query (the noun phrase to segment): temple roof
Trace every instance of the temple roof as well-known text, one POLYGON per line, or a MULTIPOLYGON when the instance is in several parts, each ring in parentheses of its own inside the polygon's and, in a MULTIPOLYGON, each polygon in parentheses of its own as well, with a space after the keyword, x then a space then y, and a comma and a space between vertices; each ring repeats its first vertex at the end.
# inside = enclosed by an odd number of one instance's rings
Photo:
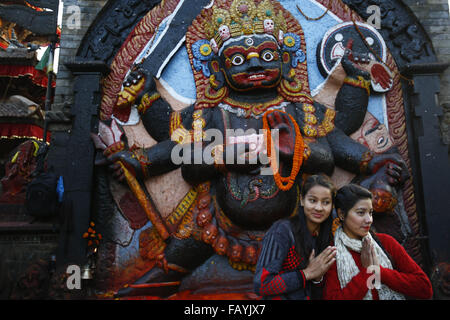
POLYGON ((5 101, 0 102, 0 118, 6 118, 4 117, 13 118, 28 118, 32 117, 42 119, 42 112, 38 104, 22 96, 16 95, 12 96, 5 101))
POLYGON ((17 65, 29 65, 34 66, 37 62, 37 56, 36 51, 29 52, 26 48, 8 48, 6 51, 0 50, 0 64, 17 65))
MULTIPOLYGON (((23 96, 33 101, 36 101, 39 105, 43 105, 45 99, 48 77, 44 71, 35 69, 37 61, 37 53, 34 51, 29 52, 26 48, 9 48, 5 50, 0 50, 0 95, 4 100, 10 96, 18 95, 23 96)), ((55 75, 52 78, 52 90, 54 90, 55 84, 55 75)))
MULTIPOLYGON (((21 139, 27 139, 31 138, 33 139, 42 140, 44 123, 44 113, 38 104, 22 96, 16 95, 10 97, 6 100, 0 102, 0 140, 21 139)), ((49 141, 50 136, 47 132, 47 141, 49 141)))

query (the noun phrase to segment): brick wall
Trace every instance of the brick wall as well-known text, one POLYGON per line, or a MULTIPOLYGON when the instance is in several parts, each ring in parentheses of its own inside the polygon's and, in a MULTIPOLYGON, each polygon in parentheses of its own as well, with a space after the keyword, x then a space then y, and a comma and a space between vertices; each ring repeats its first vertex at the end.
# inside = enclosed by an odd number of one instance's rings
POLYGON ((65 0, 64 4, 62 24, 62 30, 60 48, 60 56, 55 93, 55 106, 73 98, 72 89, 72 81, 73 79, 69 70, 64 65, 64 61, 75 56, 81 41, 95 18, 107 1, 105 0, 65 0), (79 17, 79 26, 74 26, 75 18, 74 11, 70 10, 70 6, 78 6, 80 14, 79 17))

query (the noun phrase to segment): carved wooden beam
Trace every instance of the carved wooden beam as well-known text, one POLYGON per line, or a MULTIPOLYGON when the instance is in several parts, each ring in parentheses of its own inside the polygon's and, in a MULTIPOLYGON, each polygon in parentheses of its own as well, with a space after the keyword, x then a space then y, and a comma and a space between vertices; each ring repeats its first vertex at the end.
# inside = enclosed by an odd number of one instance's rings
MULTIPOLYGON (((40 1, 37 0, 33 1, 29 1, 30 4, 40 8, 50 9, 53 11, 38 11, 31 7, 20 4, 12 4, 6 5, 0 3, 0 18, 10 22, 13 22, 37 35, 46 36, 51 36, 56 34, 58 7, 59 3, 58 0, 45 0, 40 1)), ((24 1, 15 1, 19 3, 24 1)))

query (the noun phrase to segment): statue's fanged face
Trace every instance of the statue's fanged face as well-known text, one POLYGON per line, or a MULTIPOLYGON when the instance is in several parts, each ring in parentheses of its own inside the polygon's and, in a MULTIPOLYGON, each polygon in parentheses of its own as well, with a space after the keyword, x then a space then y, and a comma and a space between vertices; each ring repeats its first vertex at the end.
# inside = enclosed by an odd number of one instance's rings
POLYGON ((282 74, 282 65, 281 52, 277 43, 273 37, 265 35, 263 36, 249 36, 240 38, 225 45, 222 50, 220 57, 221 68, 225 76, 226 81, 232 90, 241 91, 247 91, 256 89, 276 87, 280 82, 282 74))

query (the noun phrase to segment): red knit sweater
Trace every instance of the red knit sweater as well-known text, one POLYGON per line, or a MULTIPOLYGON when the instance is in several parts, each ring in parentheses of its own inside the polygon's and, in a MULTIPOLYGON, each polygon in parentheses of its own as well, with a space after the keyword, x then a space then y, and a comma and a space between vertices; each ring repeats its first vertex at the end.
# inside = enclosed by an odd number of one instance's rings
MULTIPOLYGON (((395 264, 395 270, 387 269, 380 266, 380 281, 391 289, 408 297, 419 299, 430 299, 433 293, 431 283, 427 276, 422 270, 407 253, 403 247, 392 237, 386 234, 377 234, 384 248, 391 256, 393 264, 395 264)), ((354 260, 360 271, 342 290, 341 288, 337 273, 336 261, 325 275, 325 286, 323 298, 329 300, 361 300, 366 294, 368 289, 367 280, 372 274, 367 273, 367 269, 362 267, 360 253, 350 250, 354 260)), ((372 296, 374 300, 379 300, 377 289, 372 289, 372 296)))

